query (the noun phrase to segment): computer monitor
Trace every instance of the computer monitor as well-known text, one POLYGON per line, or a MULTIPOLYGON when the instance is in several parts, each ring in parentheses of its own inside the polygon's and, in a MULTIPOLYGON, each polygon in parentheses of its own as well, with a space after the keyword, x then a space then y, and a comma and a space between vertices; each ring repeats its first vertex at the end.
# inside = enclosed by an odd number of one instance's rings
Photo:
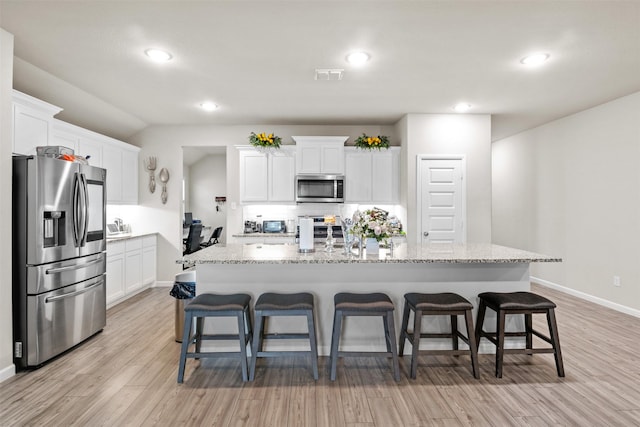
POLYGON ((185 212, 184 217, 184 227, 188 227, 192 224, 193 220, 193 216, 192 212, 185 212))

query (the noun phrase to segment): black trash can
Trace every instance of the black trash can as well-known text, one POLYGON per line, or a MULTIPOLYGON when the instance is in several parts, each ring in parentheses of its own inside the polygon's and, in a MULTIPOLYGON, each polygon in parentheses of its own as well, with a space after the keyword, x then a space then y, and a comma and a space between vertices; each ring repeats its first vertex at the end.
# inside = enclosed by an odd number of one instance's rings
POLYGON ((182 273, 176 274, 174 284, 170 291, 170 295, 176 299, 175 304, 175 341, 181 343, 182 339, 184 324, 184 308, 185 304, 195 297, 196 287, 196 278, 195 271, 186 271, 182 273))

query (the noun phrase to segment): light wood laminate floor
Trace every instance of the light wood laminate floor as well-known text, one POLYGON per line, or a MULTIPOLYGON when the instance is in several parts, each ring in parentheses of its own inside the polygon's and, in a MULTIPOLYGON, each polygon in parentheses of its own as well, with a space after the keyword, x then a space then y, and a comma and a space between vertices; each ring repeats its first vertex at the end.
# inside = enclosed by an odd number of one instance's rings
MULTIPOLYGON (((314 382, 306 359, 260 359, 254 383, 242 383, 239 362, 231 359, 188 361, 184 385, 176 382, 180 346, 173 337, 174 303, 166 287, 148 290, 108 311, 108 324, 104 331, 71 352, 34 371, 19 374, 0 385, 0 425, 96 425, 118 426, 122 425, 301 426, 455 426, 463 425, 526 426, 568 425, 585 426, 640 426, 640 320, 540 286, 534 286, 534 291, 549 297, 558 304, 557 315, 566 372, 566 378, 557 378, 552 355, 506 355, 503 379, 493 377, 494 360, 492 355, 480 355, 481 379, 476 381, 471 375, 468 357, 421 357, 416 381, 407 378, 408 356, 401 362, 402 379, 398 384, 392 380, 387 359, 346 359, 340 361, 337 382, 328 380, 328 358, 321 358, 320 380, 314 382)), ((544 316, 535 316, 538 329, 545 330, 544 316)))

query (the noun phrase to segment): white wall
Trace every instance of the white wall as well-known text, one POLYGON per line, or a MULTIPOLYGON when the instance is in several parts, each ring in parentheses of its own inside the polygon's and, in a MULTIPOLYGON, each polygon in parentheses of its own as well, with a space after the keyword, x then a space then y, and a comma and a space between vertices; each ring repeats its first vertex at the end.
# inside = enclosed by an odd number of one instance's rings
POLYGON ((189 195, 189 208, 196 219, 200 219, 204 225, 211 226, 211 231, 220 226, 224 227, 220 242, 225 242, 226 231, 227 204, 220 204, 219 210, 215 210, 217 205, 215 201, 215 196, 226 196, 227 192, 226 187, 226 155, 207 155, 197 162, 191 165, 189 173, 189 184, 187 188, 189 195))
POLYGON ((424 154, 430 155, 455 154, 464 155, 466 160, 467 224, 467 242, 491 242, 491 117, 486 115, 434 114, 409 114, 399 124, 400 129, 397 133, 403 137, 402 182, 406 183, 406 191, 402 197, 406 197, 408 241, 415 242, 418 219, 416 215, 417 209, 417 156, 424 154))
POLYGON ((12 236, 11 229, 12 207, 12 163, 11 159, 12 147, 12 88, 13 66, 13 48, 14 44, 13 35, 0 28, 0 200, 4 201, 0 205, 0 327, 0 382, 15 374, 15 369, 13 364, 12 299, 12 236))
POLYGON ((495 243, 562 257, 562 264, 532 264, 532 275, 552 283, 640 312, 640 263, 638 248, 640 238, 640 100, 639 92, 493 143, 493 239, 495 243), (613 287, 613 275, 621 278, 621 287, 613 287))
POLYGON ((172 177, 168 184, 168 199, 165 205, 161 203, 158 195, 148 193, 145 179, 140 179, 139 206, 128 216, 135 230, 142 232, 158 232, 158 281, 173 281, 174 276, 182 267, 174 262, 181 257, 182 246, 181 227, 182 222, 181 205, 181 180, 183 173, 182 147, 205 146, 228 146, 226 159, 227 183, 227 220, 226 229, 227 237, 236 232, 241 232, 243 227, 242 210, 239 201, 239 176, 238 171, 239 157, 234 145, 247 145, 250 132, 272 132, 282 137, 284 144, 293 144, 292 135, 312 135, 349 136, 348 146, 363 132, 370 134, 382 134, 390 137, 392 145, 399 145, 392 126, 339 126, 317 125, 288 125, 268 126, 258 125, 224 126, 209 125, 211 126, 150 126, 126 141, 141 147, 140 157, 156 156, 158 160, 158 168, 167 167, 172 177))

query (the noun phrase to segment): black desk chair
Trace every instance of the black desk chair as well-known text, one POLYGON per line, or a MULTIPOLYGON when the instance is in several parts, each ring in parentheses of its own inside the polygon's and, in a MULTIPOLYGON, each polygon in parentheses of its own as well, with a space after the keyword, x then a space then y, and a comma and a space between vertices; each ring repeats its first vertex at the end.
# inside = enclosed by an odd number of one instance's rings
POLYGON ((195 252, 200 249, 200 243, 202 228, 202 223, 195 223, 190 226, 188 236, 186 240, 186 247, 184 251, 183 250, 183 255, 189 254, 195 252))
POLYGON ((200 246, 201 246, 201 248, 207 247, 218 243, 220 242, 218 240, 221 235, 223 228, 224 227, 217 227, 212 233, 212 234, 207 242, 203 242, 200 246))

